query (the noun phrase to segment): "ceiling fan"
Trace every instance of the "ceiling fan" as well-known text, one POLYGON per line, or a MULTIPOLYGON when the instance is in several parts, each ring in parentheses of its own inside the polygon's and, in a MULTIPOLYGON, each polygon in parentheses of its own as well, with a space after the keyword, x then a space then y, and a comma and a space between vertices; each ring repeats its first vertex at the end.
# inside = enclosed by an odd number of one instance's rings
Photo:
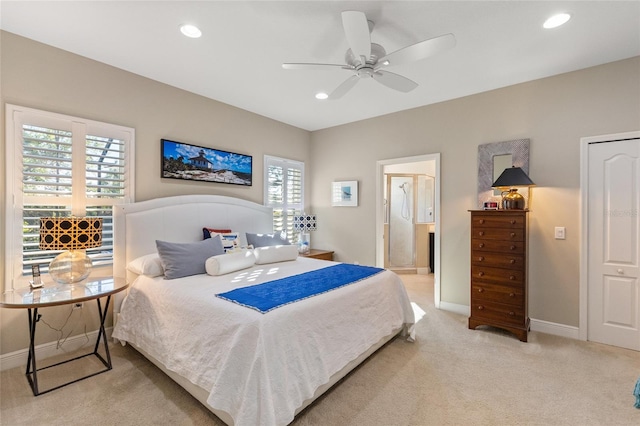
POLYGON ((405 64, 423 59, 455 46, 456 42, 454 34, 447 34, 415 43, 388 54, 382 46, 371 42, 370 34, 375 23, 368 21, 364 12, 356 11, 342 11, 342 21, 344 30, 349 47, 345 54, 345 64, 297 63, 283 63, 282 68, 296 70, 320 70, 343 69, 354 73, 329 94, 329 99, 339 99, 355 86, 360 79, 371 78, 392 89, 402 92, 409 92, 417 87, 417 83, 401 75, 384 70, 388 66, 405 64))

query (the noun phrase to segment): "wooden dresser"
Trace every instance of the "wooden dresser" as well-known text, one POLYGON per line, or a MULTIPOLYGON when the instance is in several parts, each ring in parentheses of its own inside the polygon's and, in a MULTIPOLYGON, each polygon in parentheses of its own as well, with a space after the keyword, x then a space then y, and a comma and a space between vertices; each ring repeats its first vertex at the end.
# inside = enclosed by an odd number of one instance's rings
POLYGON ((482 324, 502 328, 515 334, 521 341, 526 342, 529 328, 529 321, 527 305, 527 210, 499 210, 495 211, 473 210, 471 214, 471 315, 468 321, 469 328, 474 329, 482 324))

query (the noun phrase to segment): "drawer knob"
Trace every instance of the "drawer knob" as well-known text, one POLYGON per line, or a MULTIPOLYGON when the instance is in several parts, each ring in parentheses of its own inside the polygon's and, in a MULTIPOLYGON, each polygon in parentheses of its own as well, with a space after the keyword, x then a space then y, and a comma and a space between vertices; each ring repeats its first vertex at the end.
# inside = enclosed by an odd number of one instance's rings
POLYGON ((481 277, 485 275, 485 273, 481 271, 477 274, 481 277))
POLYGON ((484 257, 482 256, 481 255, 478 259, 478 261, 482 262, 483 260, 484 262, 484 257))
POLYGON ((515 250, 516 248, 516 246, 515 245, 511 245, 510 248, 510 250, 515 250))
POLYGON ((483 248, 484 247, 484 243, 480 243, 479 246, 479 248, 483 248))
POLYGON ((510 224, 514 225, 515 223, 516 225, 516 220, 512 220, 514 219, 510 220, 510 224))
POLYGON ((478 291, 479 293, 483 293, 484 291, 484 289, 483 288, 479 288, 478 291))
POLYGON ((515 280, 515 276, 512 275, 508 278, 511 280, 515 280))
POLYGON ((485 222, 485 220, 484 219, 480 219, 479 222, 480 224, 484 224, 485 222))
POLYGON ((511 297, 515 297, 515 294, 514 293, 510 293, 509 296, 511 297))
POLYGON ((515 263, 515 259, 510 259, 510 264, 514 264, 515 263))
POLYGON ((510 233, 511 238, 513 238, 517 235, 513 232, 510 233))
POLYGON ((479 234, 480 236, 484 236, 484 231, 480 231, 479 234))
POLYGON ((484 306, 480 305, 479 307, 478 305, 478 310, 483 310, 484 308, 484 306))
POLYGON ((515 312, 511 311, 509 313, 510 316, 515 316, 515 312))

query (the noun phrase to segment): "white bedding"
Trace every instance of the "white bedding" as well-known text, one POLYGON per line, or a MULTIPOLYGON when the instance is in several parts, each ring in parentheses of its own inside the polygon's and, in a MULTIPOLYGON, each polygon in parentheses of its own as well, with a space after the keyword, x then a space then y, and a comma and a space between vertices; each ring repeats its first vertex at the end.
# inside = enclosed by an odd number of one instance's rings
POLYGON ((385 271, 365 280, 295 303, 278 308, 266 314, 217 298, 214 294, 328 266, 335 263, 306 258, 299 258, 293 261, 259 265, 223 276, 200 275, 172 280, 139 276, 132 285, 113 333, 113 337, 133 343, 163 363, 166 368, 179 374, 200 387, 211 390, 207 403, 213 408, 224 411, 232 417, 235 425, 285 425, 293 420, 296 409, 335 373, 386 335, 404 327, 404 334, 413 339, 414 314, 402 282, 393 272, 385 271))

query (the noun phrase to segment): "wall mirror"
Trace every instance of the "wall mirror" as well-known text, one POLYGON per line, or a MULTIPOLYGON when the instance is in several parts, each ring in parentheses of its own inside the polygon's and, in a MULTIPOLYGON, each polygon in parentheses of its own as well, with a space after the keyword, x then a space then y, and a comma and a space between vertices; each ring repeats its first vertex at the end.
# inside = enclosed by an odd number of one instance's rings
MULTIPOLYGON (((505 168, 513 166, 522 168, 525 173, 529 174, 529 139, 521 139, 517 140, 491 143, 478 145, 478 187, 477 191, 478 199, 478 208, 482 210, 484 202, 489 201, 495 201, 500 202, 501 195, 499 190, 494 190, 491 186, 494 181, 498 178, 505 168)), ((528 188, 523 188, 518 191, 525 197, 526 206, 528 204, 528 197, 529 193, 528 188)))

